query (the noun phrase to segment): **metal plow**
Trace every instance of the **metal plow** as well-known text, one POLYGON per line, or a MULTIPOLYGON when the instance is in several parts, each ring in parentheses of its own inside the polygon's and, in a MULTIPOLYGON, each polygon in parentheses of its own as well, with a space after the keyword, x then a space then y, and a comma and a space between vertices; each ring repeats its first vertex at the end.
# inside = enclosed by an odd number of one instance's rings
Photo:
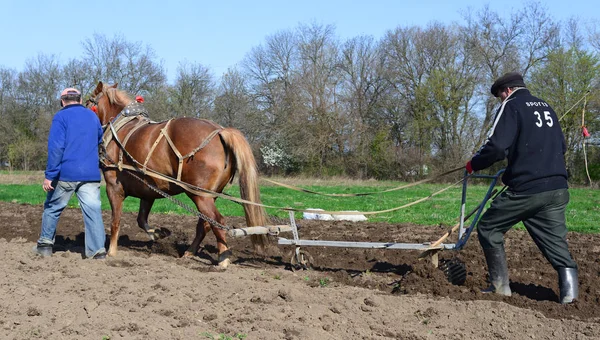
POLYGON ((421 250, 420 258, 428 258, 434 267, 438 268, 444 272, 449 282, 455 285, 461 285, 466 281, 467 272, 465 263, 456 257, 449 260, 439 260, 439 252, 443 250, 450 250, 459 251, 465 246, 488 200, 498 193, 496 186, 501 175, 505 169, 499 171, 494 175, 483 175, 473 174, 469 176, 466 172, 463 183, 459 222, 444 234, 441 238, 434 242, 418 243, 374 242, 359 242, 324 240, 309 240, 300 238, 293 211, 289 212, 290 225, 263 226, 234 229, 227 231, 230 237, 240 237, 255 234, 265 234, 278 236, 278 245, 290 245, 295 247, 290 262, 292 270, 301 270, 310 269, 313 265, 313 258, 303 247, 310 247, 314 246, 327 247, 356 248, 401 250, 421 250), (465 213, 467 186, 468 179, 479 178, 491 180, 487 192, 477 207, 467 214, 465 213), (445 240, 458 230, 458 240, 454 243, 444 243, 445 240), (292 232, 292 239, 280 237, 280 232, 292 232), (469 226, 465 227, 465 222, 474 216, 469 226))

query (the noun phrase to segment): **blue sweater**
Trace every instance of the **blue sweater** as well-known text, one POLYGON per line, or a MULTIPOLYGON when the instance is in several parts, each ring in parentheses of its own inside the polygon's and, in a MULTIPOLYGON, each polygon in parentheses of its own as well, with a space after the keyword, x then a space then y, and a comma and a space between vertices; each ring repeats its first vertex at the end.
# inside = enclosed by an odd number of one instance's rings
POLYGON ((99 120, 94 112, 79 104, 67 105, 56 113, 52 121, 48 141, 48 157, 45 178, 51 180, 58 179, 62 181, 101 181, 99 165, 98 145, 102 142, 102 128, 99 120))

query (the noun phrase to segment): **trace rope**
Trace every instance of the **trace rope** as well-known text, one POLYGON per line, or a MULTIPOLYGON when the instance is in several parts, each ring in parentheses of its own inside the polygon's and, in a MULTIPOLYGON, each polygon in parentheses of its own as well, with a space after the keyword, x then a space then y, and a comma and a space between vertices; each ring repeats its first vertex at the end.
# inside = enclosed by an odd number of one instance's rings
MULTIPOLYGON (((118 171, 129 170, 128 173, 134 177, 134 172, 167 181, 178 185, 187 191, 197 195, 209 195, 213 197, 218 197, 241 204, 246 204, 286 211, 319 213, 324 214, 347 215, 370 215, 390 212, 406 208, 429 199, 449 189, 464 180, 464 178, 457 182, 428 196, 417 200, 411 203, 389 209, 374 211, 326 211, 307 209, 299 209, 288 207, 281 207, 262 204, 235 197, 221 193, 219 193, 183 182, 178 177, 177 179, 167 176, 147 167, 145 161, 143 164, 136 160, 126 149, 124 144, 119 138, 117 132, 119 128, 115 129, 115 125, 122 127, 118 122, 109 122, 106 127, 104 139, 104 153, 100 158, 108 161, 113 164, 102 163, 107 168, 117 168, 118 171), (114 141, 119 146, 119 163, 115 163, 108 155, 106 151, 106 147, 110 141, 114 141), (123 156, 127 157, 134 165, 122 164, 123 156), (112 136, 107 140, 106 135, 112 136)), ((137 176, 135 177, 162 196, 172 201, 186 210, 225 230, 229 230, 233 228, 225 226, 206 216, 189 208, 179 201, 157 188, 152 186, 141 178, 137 176)), ((463 167, 453 169, 433 178, 423 180, 396 188, 386 190, 383 192, 393 191, 424 183, 462 169, 463 167)), ((332 196, 359 196, 376 194, 373 192, 371 193, 349 194, 329 194, 332 196)), ((207 137, 209 140, 216 136, 221 129, 217 129, 207 137)), ((194 153, 203 148, 207 143, 202 143, 199 147, 194 150, 194 153)), ((181 169, 181 157, 179 157, 180 163, 179 173, 181 169)), ((193 155, 193 153, 184 156, 187 157, 193 155)), ((308 191, 305 189, 296 188, 304 191, 308 191)), ((133 118, 137 116, 130 116, 127 118, 133 118)))
POLYGON ((436 180, 442 177, 465 168, 462 166, 457 168, 450 170, 436 176, 400 186, 393 188, 374 192, 352 193, 343 194, 337 193, 323 193, 314 191, 307 189, 286 184, 272 180, 264 178, 261 179, 263 180, 279 186, 298 191, 313 194, 325 196, 336 197, 350 197, 365 196, 385 193, 404 189, 408 188, 429 182, 436 180))
MULTIPOLYGON (((224 225, 213 219, 205 215, 196 209, 191 208, 191 207, 183 202, 152 185, 146 181, 142 178, 130 171, 125 171, 126 173, 145 184, 147 186, 152 190, 158 193, 165 198, 166 198, 190 213, 199 217, 216 227, 223 230, 228 231, 235 228, 231 226, 224 225)), ((277 224, 285 224, 288 222, 283 219, 277 216, 269 215, 269 219, 273 221, 277 224)), ((243 204, 233 201, 232 202, 242 205, 243 204)))

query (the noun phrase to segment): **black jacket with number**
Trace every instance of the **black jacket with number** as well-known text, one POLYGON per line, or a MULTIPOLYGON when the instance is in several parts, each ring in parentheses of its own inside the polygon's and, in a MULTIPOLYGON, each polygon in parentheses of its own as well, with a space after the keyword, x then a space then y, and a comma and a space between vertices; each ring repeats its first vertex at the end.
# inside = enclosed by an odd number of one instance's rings
POLYGON ((475 156, 471 159, 471 164, 474 171, 485 169, 494 163, 507 158, 508 164, 502 180, 514 193, 531 194, 568 187, 567 174, 564 158, 566 147, 565 140, 556 114, 549 104, 542 100, 531 95, 528 89, 522 88, 516 90, 503 102, 496 115, 493 126, 486 142, 475 156))

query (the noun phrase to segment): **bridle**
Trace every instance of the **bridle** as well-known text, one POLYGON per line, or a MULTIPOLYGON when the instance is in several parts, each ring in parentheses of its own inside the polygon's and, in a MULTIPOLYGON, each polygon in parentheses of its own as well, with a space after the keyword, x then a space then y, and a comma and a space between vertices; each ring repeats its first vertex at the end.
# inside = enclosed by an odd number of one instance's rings
MULTIPOLYGON (((107 126, 108 123, 115 122, 122 117, 127 117, 140 115, 148 119, 148 112, 142 103, 144 101, 138 101, 136 100, 126 105, 115 117, 114 117, 106 124, 103 126, 107 126)), ((93 111, 98 114, 99 101, 105 93, 103 91, 99 93, 94 97, 91 97, 87 99, 85 106, 93 111)))
POLYGON ((97 109, 99 104, 99 99, 103 93, 104 92, 100 92, 100 93, 95 96, 97 97, 91 97, 87 99, 86 104, 85 106, 93 111, 97 113, 97 109), (90 104, 94 104, 92 105, 90 107, 90 104))

